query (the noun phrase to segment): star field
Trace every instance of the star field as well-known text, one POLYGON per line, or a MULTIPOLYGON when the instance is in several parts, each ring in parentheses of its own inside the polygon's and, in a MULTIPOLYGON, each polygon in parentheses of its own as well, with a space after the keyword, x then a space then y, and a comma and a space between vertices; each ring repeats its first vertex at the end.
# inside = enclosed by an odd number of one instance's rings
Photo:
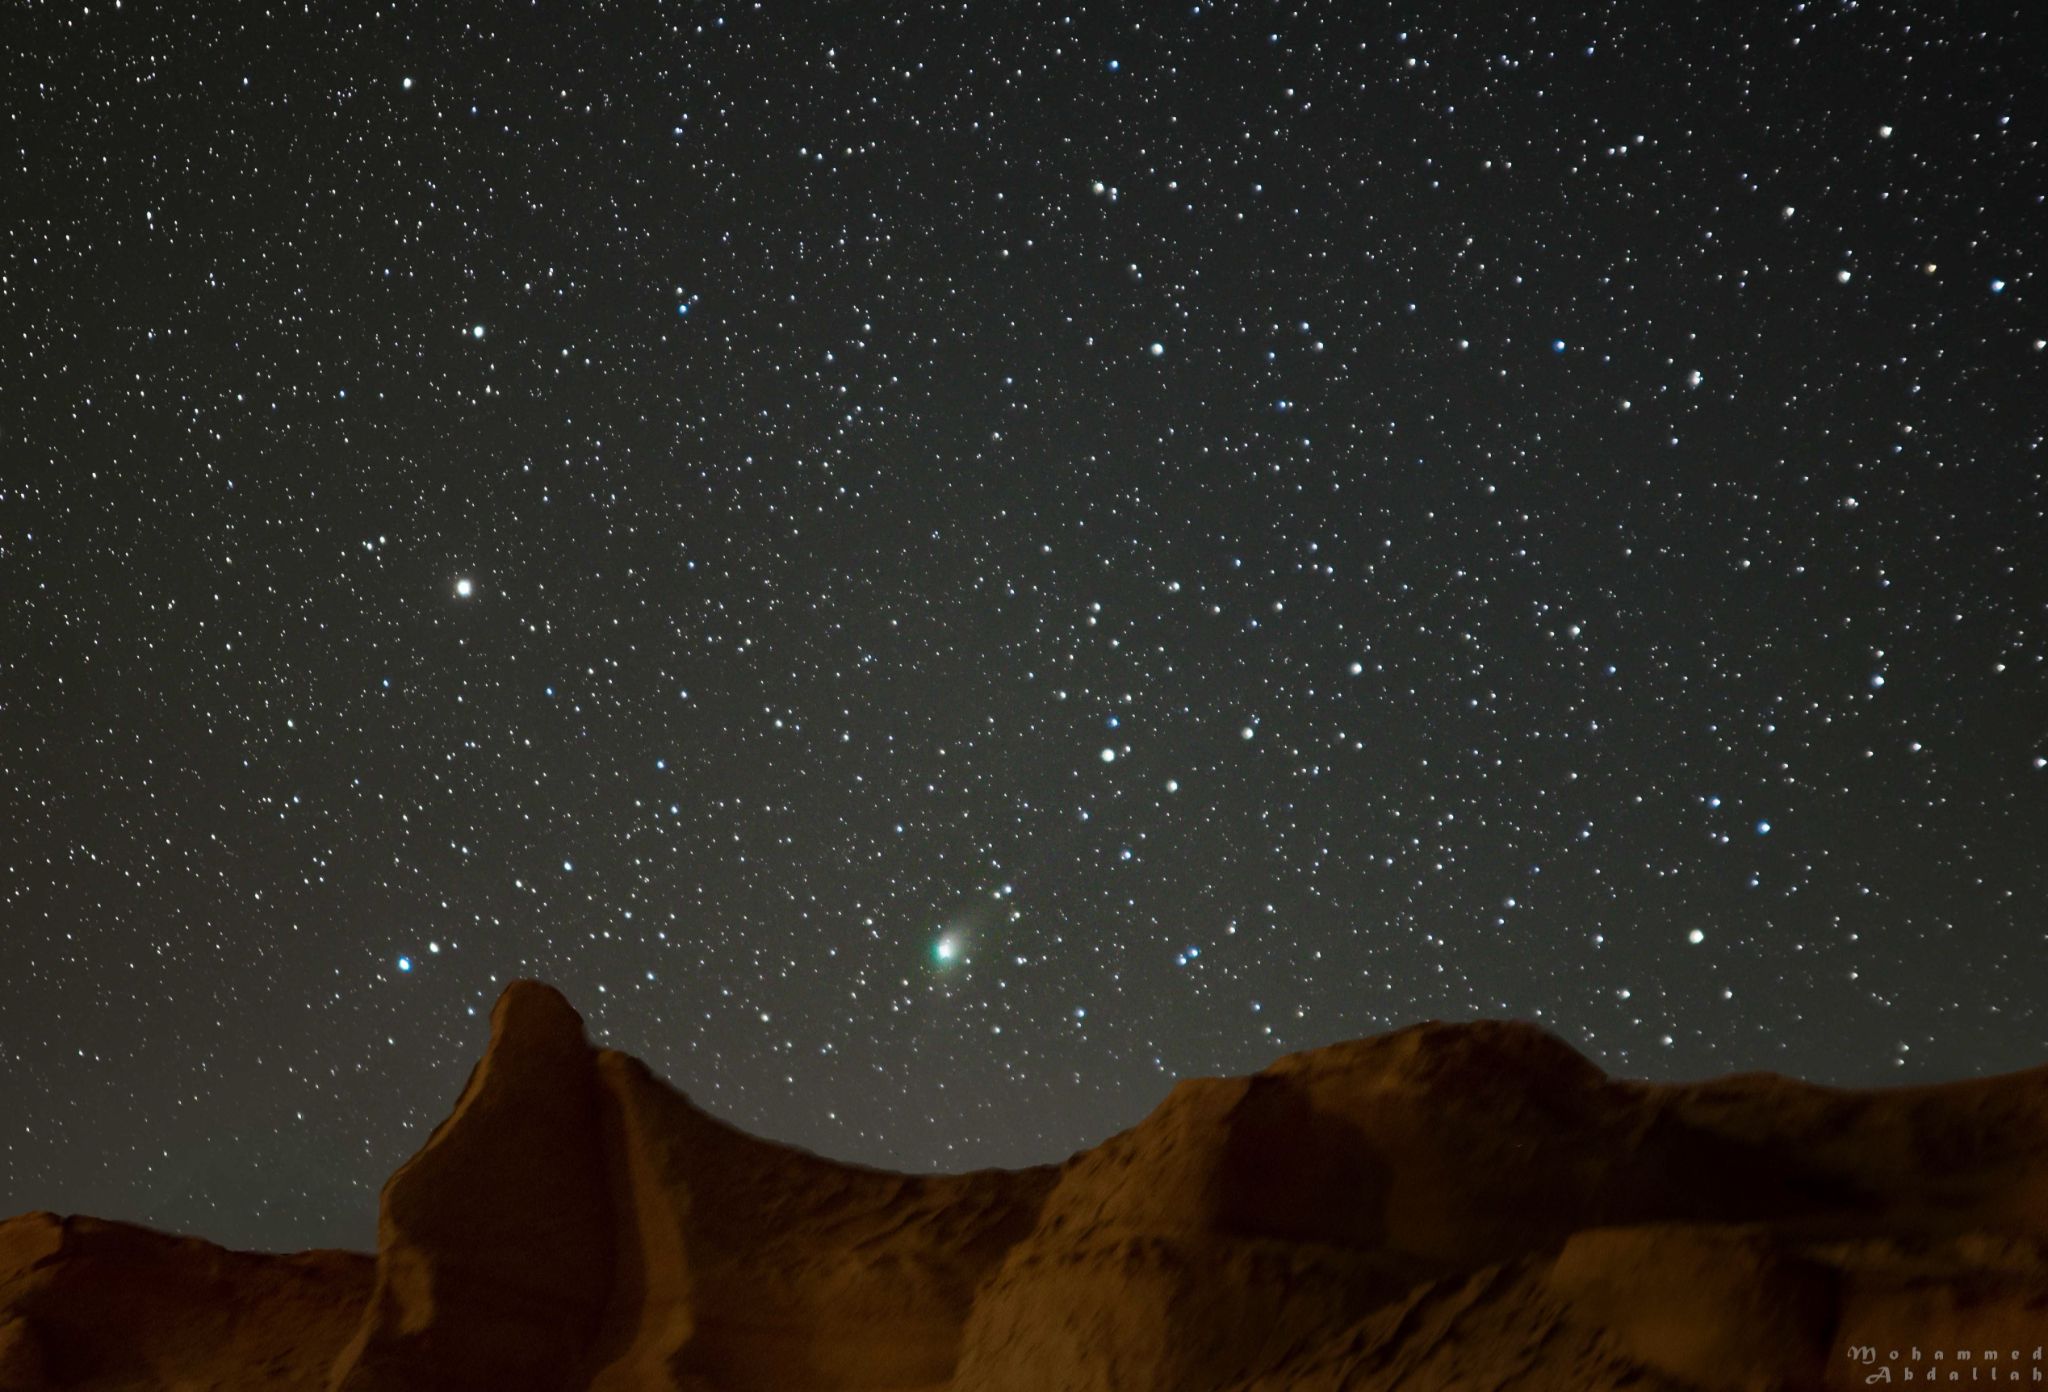
POLYGON ((1762 1068, 1858 1086, 2001 1072, 2048 1059, 2048 398, 2042 81, 2024 7, 1805 2, 1681 15, 1651 6, 705 4, 484 11, 407 4, 171 12, 113 0, 16 14, 0 272, 8 441, 0 482, 0 1210, 90 1211, 262 1247, 372 1243, 377 1186, 447 1111, 510 978, 556 982, 605 1044, 632 1052, 724 1119, 838 1158, 919 1170, 1050 1161, 1136 1122, 1175 1081, 1433 1017, 1534 1019, 1618 1074, 1667 1080, 1762 1068))

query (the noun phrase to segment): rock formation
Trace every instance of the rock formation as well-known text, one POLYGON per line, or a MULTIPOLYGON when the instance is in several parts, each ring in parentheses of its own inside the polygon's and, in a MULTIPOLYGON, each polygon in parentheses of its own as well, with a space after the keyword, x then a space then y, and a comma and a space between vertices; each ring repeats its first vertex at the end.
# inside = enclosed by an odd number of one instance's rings
POLYGON ((592 1049, 570 1005, 546 986, 515 983, 493 1011, 491 1042, 450 1116, 384 1187, 377 1254, 248 1255, 118 1224, 32 1213, 0 1224, 0 1391, 166 1387, 388 1392, 434 1389, 991 1392, 1478 1388, 1795 1389, 1928 1380, 2048 1382, 2048 1068, 1932 1087, 1850 1093, 1760 1074, 1680 1087, 1616 1081, 1542 1030, 1512 1023, 1432 1024, 1288 1057, 1252 1078, 1185 1082, 1136 1127, 1055 1167, 946 1176, 900 1176, 836 1163, 740 1133, 705 1114, 626 1055, 592 1049))
POLYGON ((0 1223, 0 1388, 7 1392, 68 1388, 110 1389, 247 1387, 319 1388, 360 1318, 371 1287, 374 1259, 356 1253, 314 1252, 285 1256, 230 1252, 206 1242, 90 1218, 31 1213, 0 1223))
POLYGON ((570 1385, 599 1329, 617 1262, 607 1155, 601 1128, 598 1079, 581 1020, 558 992, 522 981, 505 990, 493 1011, 491 1043, 451 1113, 416 1155, 393 1174, 381 1194, 376 1283, 358 1330, 335 1367, 333 1392, 392 1392, 431 1387, 454 1392, 570 1385))

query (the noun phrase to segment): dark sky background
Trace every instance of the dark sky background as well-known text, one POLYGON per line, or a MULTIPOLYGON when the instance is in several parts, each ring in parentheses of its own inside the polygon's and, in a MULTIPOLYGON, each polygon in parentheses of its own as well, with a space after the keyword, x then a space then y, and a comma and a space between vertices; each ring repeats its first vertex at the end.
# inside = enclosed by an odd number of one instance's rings
POLYGON ((1137 1121, 1175 1081, 1430 1017, 1535 1019, 1617 1074, 1669 1080, 1764 1068, 1854 1086, 1954 1079, 2048 1060, 2048 415, 2043 82, 2025 5, 1562 6, 857 4, 179 6, 22 6, 9 18, 0 265, 0 1208, 91 1211, 261 1247, 372 1243, 377 1186, 448 1109, 509 978, 557 982, 602 1042, 637 1054, 722 1118, 838 1158, 920 1170, 1051 1161, 1137 1121))

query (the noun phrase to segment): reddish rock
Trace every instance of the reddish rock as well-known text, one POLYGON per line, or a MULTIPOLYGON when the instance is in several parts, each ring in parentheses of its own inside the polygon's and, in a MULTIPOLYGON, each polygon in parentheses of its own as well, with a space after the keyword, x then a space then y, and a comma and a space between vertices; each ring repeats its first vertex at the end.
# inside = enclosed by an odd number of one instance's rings
POLYGON ((0 1392, 43 1392, 47 1389, 269 1387, 317 1392, 357 1320, 371 1286, 373 1262, 359 1253, 313 1252, 285 1256, 227 1251, 210 1243, 97 1219, 33 1213, 0 1223, 0 1392))
POLYGON ((485 1054, 449 1118, 384 1188, 378 1254, 246 1255, 122 1225, 35 1213, 0 1224, 0 1392, 66 1388, 597 1389, 601 1392, 881 1392, 1035 1392, 1142 1387, 1160 1392, 1322 1392, 1518 1386, 1673 1392, 1862 1387, 1881 1364, 1895 1384, 1970 1365, 1981 1381, 2048 1367, 2048 1069, 1933 1087, 1850 1093, 1762 1074, 1675 1087, 1613 1081, 1561 1042, 1526 1024, 1432 1024, 1287 1057, 1252 1078, 1187 1081, 1133 1128, 1055 1168, 919 1177, 850 1167, 746 1135, 707 1115, 625 1055, 592 1050, 574 1011, 548 987, 518 982, 499 1001, 485 1054))
POLYGON ((976 1290, 1009 1248, 1029 1231, 1054 1175, 1051 1169, 942 1176, 904 1176, 840 1164, 746 1135, 704 1114, 629 1057, 608 1052, 600 1057, 619 1165, 621 1269, 607 1341, 596 1352, 596 1388, 703 1386, 725 1389, 900 1388, 940 1385, 952 1376, 976 1290))
POLYGON ((504 991, 492 1013, 490 1042, 449 1117, 385 1185, 381 1198, 376 1283, 358 1331, 333 1368, 334 1392, 510 1392, 511 1388, 551 1392, 575 1386, 609 1297, 615 1259, 613 1218, 594 1061, 580 1018, 558 993, 538 983, 518 982, 504 991))
POLYGON ((48 1362, 40 1332, 30 1318, 19 1316, 0 1322, 0 1392, 28 1392, 51 1385, 55 1379, 48 1362))

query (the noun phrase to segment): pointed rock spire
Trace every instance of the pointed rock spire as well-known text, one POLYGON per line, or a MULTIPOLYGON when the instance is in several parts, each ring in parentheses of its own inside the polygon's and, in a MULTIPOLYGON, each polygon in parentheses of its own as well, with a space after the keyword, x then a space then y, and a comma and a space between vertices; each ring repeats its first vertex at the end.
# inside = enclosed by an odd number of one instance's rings
POLYGON ((570 1387, 604 1310, 614 1269, 613 1223, 601 1137, 595 1059, 580 1017, 556 990, 534 981, 508 985, 492 1012, 490 1041, 453 1111, 412 1159, 394 1173, 381 1194, 376 1286, 355 1338, 337 1359, 329 1385, 336 1392, 449 1392, 570 1387))

